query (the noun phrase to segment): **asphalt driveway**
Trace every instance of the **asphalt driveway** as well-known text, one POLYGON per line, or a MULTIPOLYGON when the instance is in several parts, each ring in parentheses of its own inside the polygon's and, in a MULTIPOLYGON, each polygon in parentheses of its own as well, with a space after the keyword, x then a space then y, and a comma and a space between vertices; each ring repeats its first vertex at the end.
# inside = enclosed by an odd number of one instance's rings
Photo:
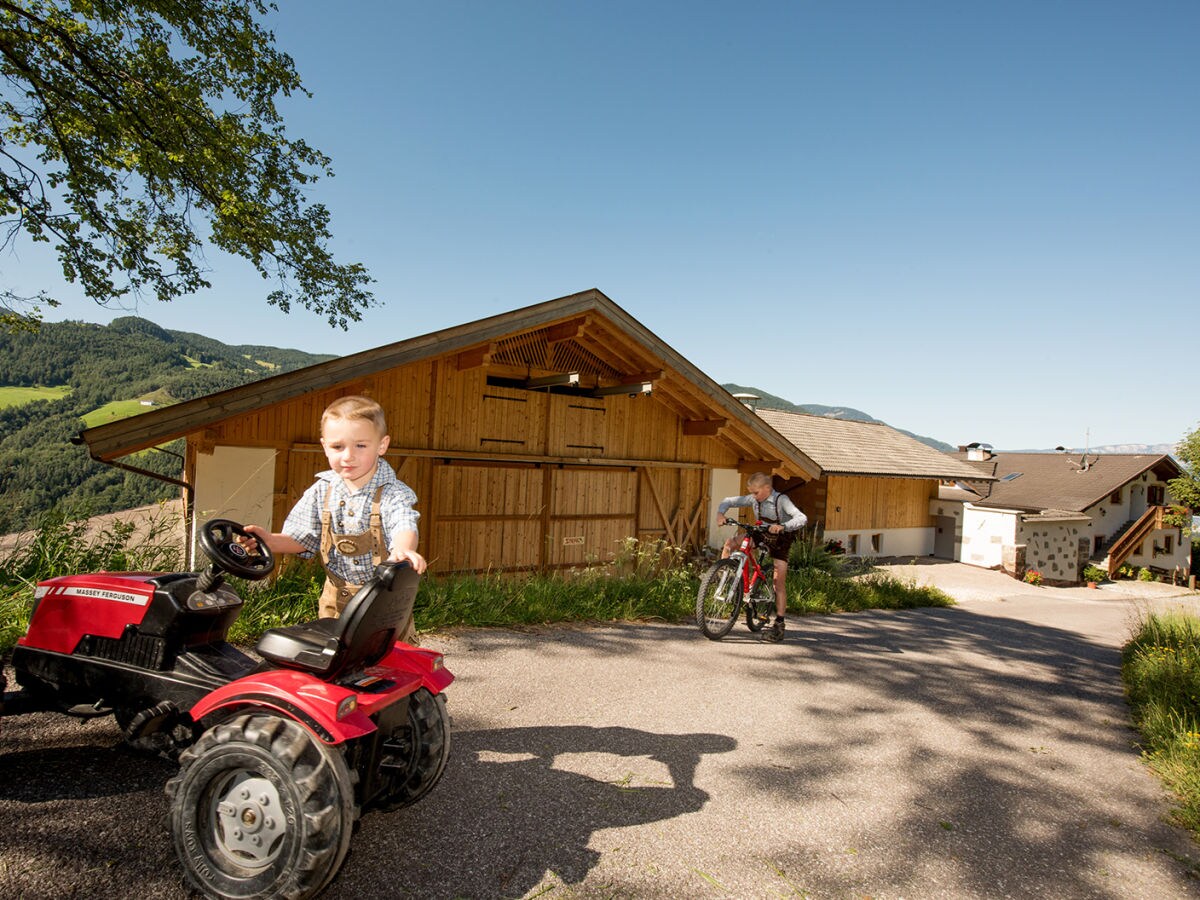
MULTIPOLYGON (((962 573, 956 608, 793 619, 783 645, 759 644, 742 625, 720 643, 709 642, 688 626, 636 624, 532 631, 473 631, 430 637, 459 678, 448 692, 454 727, 452 758, 443 781, 427 799, 411 809, 365 816, 330 898, 673 897, 1200 897, 1194 873, 1200 851, 1185 833, 1165 823, 1170 801, 1139 760, 1120 687, 1118 650, 1137 607, 1197 602, 1162 589, 1133 598, 1113 590, 1031 588, 996 575, 978 583, 976 570, 962 573)), ((35 716, 0 723, 0 897, 185 897, 165 829, 167 764, 125 753, 112 725, 35 716)), ((931 578, 926 566, 900 567, 901 577, 931 578)), ((945 568, 934 574, 949 585, 960 574, 945 568)))

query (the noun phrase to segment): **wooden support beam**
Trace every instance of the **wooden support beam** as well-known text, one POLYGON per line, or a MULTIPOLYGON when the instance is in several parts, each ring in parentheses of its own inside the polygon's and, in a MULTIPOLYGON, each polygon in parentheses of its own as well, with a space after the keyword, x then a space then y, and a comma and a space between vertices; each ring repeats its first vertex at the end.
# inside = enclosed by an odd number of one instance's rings
POLYGON ((489 364, 495 349, 494 342, 459 352, 455 358, 455 364, 458 371, 463 371, 489 364))
POLYGON ((737 469, 740 474, 752 474, 756 472, 763 472, 770 475, 774 470, 782 465, 782 460, 744 460, 738 463, 737 469))
POLYGON ((651 496, 663 524, 669 540, 672 545, 678 546, 679 544, 673 525, 672 518, 667 514, 659 496, 653 480, 652 473, 647 470, 642 470, 643 476, 650 490, 651 496))
POLYGON ((717 434, 719 430, 727 425, 728 420, 724 418, 711 419, 687 420, 683 422, 682 430, 684 435, 693 436, 712 436, 717 434))
POLYGON ((584 316, 549 326, 546 330, 546 339, 549 344, 577 338, 585 325, 587 320, 584 316))

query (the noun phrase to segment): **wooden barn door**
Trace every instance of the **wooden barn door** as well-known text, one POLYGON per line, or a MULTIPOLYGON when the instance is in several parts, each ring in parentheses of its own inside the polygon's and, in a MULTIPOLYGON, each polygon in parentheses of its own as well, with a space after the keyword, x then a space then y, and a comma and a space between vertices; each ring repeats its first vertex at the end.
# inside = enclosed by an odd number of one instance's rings
POLYGON ((431 532, 429 565, 433 572, 479 572, 537 568, 540 564, 543 526, 543 471, 534 465, 464 461, 449 461, 433 466, 429 522, 421 522, 431 532))
POLYGON ((637 497, 637 473, 634 469, 587 466, 576 467, 545 467, 546 515, 546 538, 543 565, 549 567, 583 565, 610 560, 618 551, 623 540, 636 535, 637 497))

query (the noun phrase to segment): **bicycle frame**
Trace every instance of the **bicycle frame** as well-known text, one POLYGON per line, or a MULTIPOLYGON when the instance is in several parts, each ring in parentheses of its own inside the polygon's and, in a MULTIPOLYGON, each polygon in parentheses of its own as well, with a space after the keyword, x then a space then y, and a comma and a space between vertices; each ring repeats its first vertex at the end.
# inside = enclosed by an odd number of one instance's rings
POLYGON ((769 578, 762 568, 759 557, 764 551, 760 548, 756 548, 749 531, 743 537, 740 546, 730 554, 730 557, 738 560, 738 576, 742 583, 743 597, 750 597, 752 589, 759 581, 769 582, 773 586, 773 577, 769 578))

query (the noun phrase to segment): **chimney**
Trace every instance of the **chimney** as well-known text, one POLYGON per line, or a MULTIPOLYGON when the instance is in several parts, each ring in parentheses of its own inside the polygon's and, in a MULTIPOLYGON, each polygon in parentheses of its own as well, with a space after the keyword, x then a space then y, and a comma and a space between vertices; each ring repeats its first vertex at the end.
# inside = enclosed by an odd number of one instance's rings
POLYGON ((994 454, 992 445, 978 442, 973 442, 966 445, 960 445, 959 452, 965 452, 968 461, 985 461, 990 459, 996 454, 994 454))

